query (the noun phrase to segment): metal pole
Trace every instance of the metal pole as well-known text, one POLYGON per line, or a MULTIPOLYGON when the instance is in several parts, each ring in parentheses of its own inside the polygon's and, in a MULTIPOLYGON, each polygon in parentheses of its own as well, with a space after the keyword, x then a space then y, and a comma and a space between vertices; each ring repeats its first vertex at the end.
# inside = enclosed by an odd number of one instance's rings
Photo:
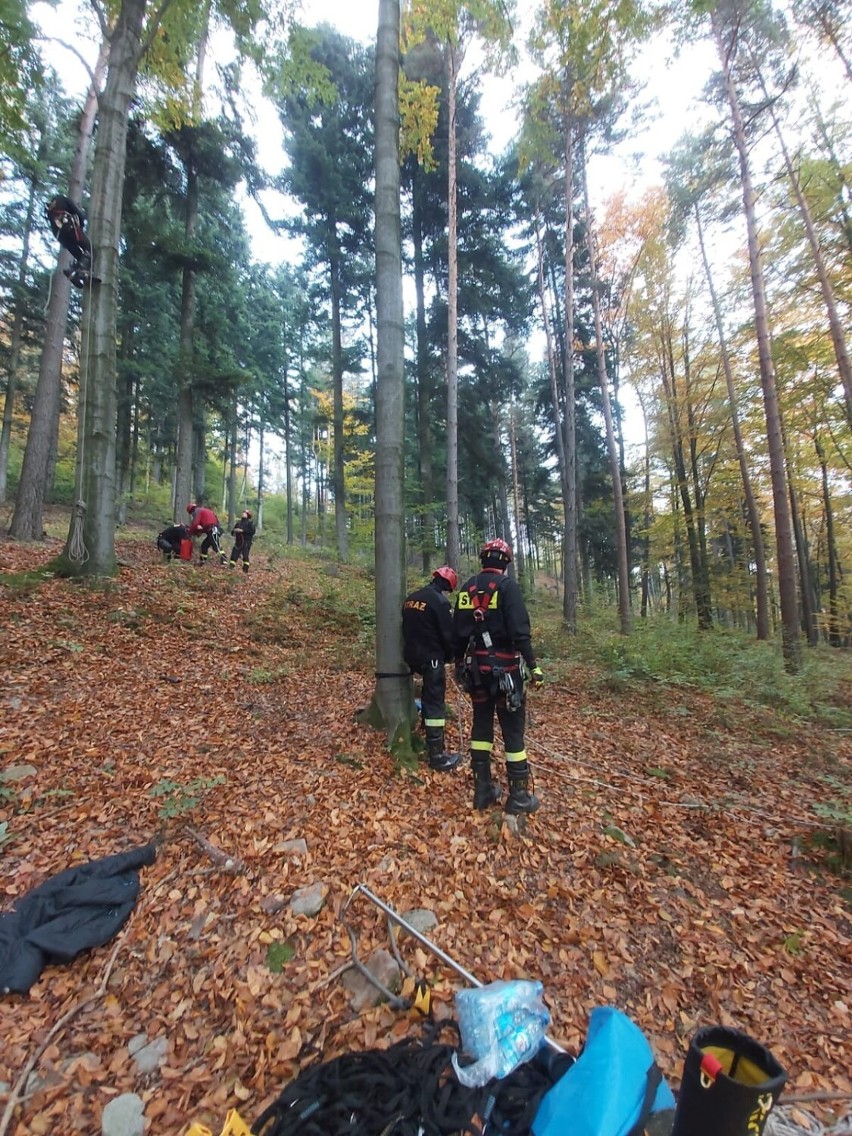
POLYGON ((481 988, 484 984, 468 971, 457 963, 448 955, 374 894, 364 884, 357 884, 346 903, 342 914, 344 914, 352 901, 359 892, 363 894, 390 918, 430 950, 440 959, 454 970, 470 985, 481 988))
MULTIPOLYGON (((345 915, 349 906, 357 894, 361 893, 385 913, 387 917, 395 922, 431 951, 442 961, 457 973, 471 986, 481 988, 486 985, 454 960, 373 893, 364 884, 358 884, 353 890, 348 899, 341 914, 341 918, 345 915)), ((557 1052, 564 1053, 565 1049, 546 1035, 544 1041, 552 1049, 557 1052)))

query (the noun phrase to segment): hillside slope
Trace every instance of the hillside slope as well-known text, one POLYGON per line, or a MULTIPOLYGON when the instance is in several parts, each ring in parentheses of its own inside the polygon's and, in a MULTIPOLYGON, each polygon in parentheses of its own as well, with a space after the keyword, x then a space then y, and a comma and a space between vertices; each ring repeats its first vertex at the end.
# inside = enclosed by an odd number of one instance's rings
MULTIPOLYGON (((116 580, 88 586, 55 579, 27 591, 2 586, 12 573, 49 559, 59 546, 0 545, 0 768, 16 778, 0 783, 2 908, 66 867, 159 840, 158 861, 143 871, 140 900, 116 941, 44 973, 29 995, 0 998, 0 1080, 9 1089, 60 1018, 88 996, 96 996, 51 1037, 37 1064, 39 1080, 16 1112, 9 1133, 99 1133, 102 1108, 117 1092, 141 1092, 152 1132, 180 1133, 194 1119, 218 1131, 229 1106, 250 1121, 300 1067, 317 1057, 383 1044, 418 1026, 385 1006, 355 1014, 339 974, 352 952, 339 912, 359 882, 401 912, 427 907, 437 915, 436 945, 483 981, 523 976, 541 979, 553 1017, 551 1036, 576 1051, 594 1005, 618 1004, 647 1032, 664 1072, 676 1088, 688 1039, 700 1024, 733 1023, 769 1046, 790 1072, 787 1094, 851 1093, 849 1036, 850 918, 838 878, 793 852, 820 821, 813 808, 850 769, 850 741, 841 734, 779 731, 771 719, 722 716, 707 695, 657 690, 610 694, 577 667, 531 696, 529 748, 543 809, 518 832, 501 822, 501 813, 474 814, 468 763, 452 774, 398 775, 379 735, 356 724, 354 714, 372 693, 371 593, 365 580, 359 610, 320 564, 253 557, 252 573, 159 563, 149 540, 119 545, 124 566, 116 580), (128 1047, 139 1035, 166 1046, 156 1071, 140 1075, 128 1047), (325 904, 316 917, 291 913, 292 893, 319 884, 325 904)), ((431 983, 439 1012, 450 1012, 458 978, 432 955, 401 941, 402 956, 431 983)), ((362 959, 389 942, 381 914, 362 898, 350 910, 362 959)), ((470 716, 451 685, 451 705, 464 731, 470 716)))

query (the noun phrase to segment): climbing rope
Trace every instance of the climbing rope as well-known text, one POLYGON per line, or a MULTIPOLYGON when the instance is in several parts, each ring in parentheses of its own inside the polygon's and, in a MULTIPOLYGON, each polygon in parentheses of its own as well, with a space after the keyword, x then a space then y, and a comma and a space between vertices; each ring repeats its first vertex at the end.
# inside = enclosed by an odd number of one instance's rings
POLYGON ((510 1136, 526 1136, 542 1098, 574 1059, 568 1055, 545 1051, 501 1080, 493 1080, 477 1090, 465 1087, 457 1079, 450 1064, 456 1046, 438 1043, 441 1030, 452 1030, 454 1043, 458 1041, 458 1026, 447 1022, 431 1026, 422 1041, 405 1038, 386 1049, 347 1054, 304 1069, 252 1125, 258 1136, 382 1136, 417 1136, 424 1131, 436 1136, 481 1136, 485 1132, 498 1132, 510 1136))

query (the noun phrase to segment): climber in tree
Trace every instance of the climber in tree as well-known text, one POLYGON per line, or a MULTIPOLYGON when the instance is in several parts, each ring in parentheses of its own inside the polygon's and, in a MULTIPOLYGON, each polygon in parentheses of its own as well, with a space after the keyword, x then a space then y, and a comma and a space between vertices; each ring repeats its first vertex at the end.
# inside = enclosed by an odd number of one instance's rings
POLYGON ((70 253, 75 262, 71 268, 62 270, 74 285, 81 288, 97 278, 92 276, 92 248, 90 240, 85 231, 85 216, 73 200, 65 195, 58 195, 51 198, 46 207, 46 214, 53 233, 62 247, 70 253))

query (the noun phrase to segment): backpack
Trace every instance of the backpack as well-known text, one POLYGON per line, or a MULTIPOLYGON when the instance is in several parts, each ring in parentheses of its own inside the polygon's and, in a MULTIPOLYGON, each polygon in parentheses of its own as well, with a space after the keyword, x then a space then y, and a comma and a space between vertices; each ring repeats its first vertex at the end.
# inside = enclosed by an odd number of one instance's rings
POLYGON ((613 1007, 599 1007, 592 1010, 585 1046, 576 1061, 544 1097, 532 1125, 533 1136, 603 1136, 640 1136, 651 1113, 675 1108, 675 1100, 658 1067, 649 1043, 642 1032, 629 1017, 613 1007))

